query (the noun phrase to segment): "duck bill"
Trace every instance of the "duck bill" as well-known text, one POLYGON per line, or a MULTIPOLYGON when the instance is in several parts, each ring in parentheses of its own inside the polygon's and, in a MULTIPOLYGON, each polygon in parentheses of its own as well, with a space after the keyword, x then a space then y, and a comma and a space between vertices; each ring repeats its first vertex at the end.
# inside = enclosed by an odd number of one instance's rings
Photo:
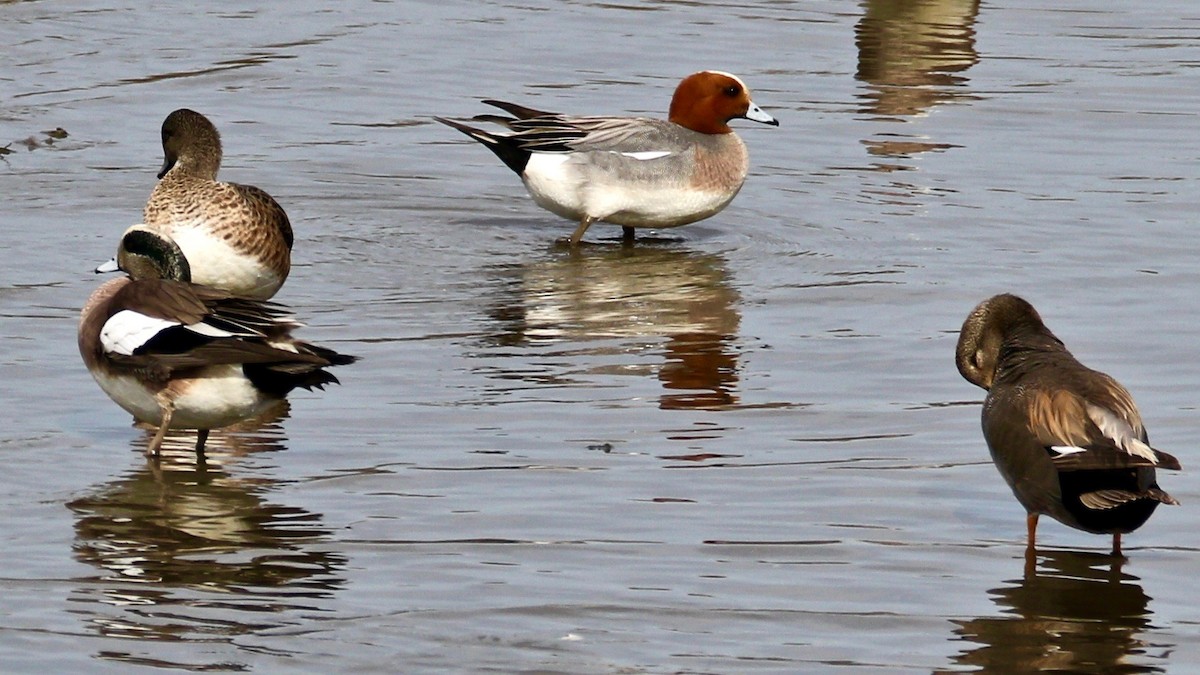
POLYGON ((119 271, 119 265, 117 260, 114 256, 114 258, 102 264, 95 268, 94 272, 98 274, 105 273, 109 273, 119 271))
POLYGON ((164 163, 160 171, 157 175, 157 179, 162 179, 174 166, 176 162, 176 159, 168 155, 164 160, 164 163))
POLYGON ((751 102, 747 111, 742 117, 754 121, 774 126, 779 126, 778 120, 765 112, 755 104, 751 102))

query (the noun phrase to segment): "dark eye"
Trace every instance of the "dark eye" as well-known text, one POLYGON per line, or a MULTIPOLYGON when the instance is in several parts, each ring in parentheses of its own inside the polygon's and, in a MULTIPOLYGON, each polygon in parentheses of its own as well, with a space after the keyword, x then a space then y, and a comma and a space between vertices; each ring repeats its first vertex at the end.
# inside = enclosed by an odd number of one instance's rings
POLYGON ((737 97, 741 92, 741 88, 736 85, 730 85, 724 89, 724 95, 731 97, 737 97))

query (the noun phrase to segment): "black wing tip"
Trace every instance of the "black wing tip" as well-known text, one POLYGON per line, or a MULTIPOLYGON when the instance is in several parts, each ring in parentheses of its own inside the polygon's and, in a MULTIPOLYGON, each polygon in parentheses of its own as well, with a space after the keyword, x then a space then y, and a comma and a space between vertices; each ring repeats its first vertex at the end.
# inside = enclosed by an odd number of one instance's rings
POLYGON ((509 102, 495 99, 481 99, 482 103, 501 109, 519 119, 528 119, 550 117, 556 117, 557 113, 535 109, 509 102))
POLYGON ((358 356, 334 353, 327 358, 331 366, 339 366, 352 364, 362 359, 358 356))
POLYGON ((1178 459, 1168 453, 1155 449, 1154 451, 1157 461, 1157 468, 1160 468, 1170 470, 1182 470, 1182 467, 1178 459))

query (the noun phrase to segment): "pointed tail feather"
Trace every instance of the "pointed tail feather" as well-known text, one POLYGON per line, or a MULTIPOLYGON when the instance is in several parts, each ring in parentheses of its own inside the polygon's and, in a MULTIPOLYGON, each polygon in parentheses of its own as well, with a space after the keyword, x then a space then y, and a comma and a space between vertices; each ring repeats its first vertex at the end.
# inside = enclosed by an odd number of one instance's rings
POLYGON ((540 117, 552 117, 558 115, 556 113, 534 109, 508 102, 491 99, 483 99, 482 103, 499 108, 520 119, 530 119, 540 117))
POLYGON ((450 119, 439 117, 434 117, 435 120, 457 130, 482 144, 490 150, 513 171, 519 175, 523 174, 531 153, 521 147, 520 143, 516 140, 503 135, 494 134, 450 119))

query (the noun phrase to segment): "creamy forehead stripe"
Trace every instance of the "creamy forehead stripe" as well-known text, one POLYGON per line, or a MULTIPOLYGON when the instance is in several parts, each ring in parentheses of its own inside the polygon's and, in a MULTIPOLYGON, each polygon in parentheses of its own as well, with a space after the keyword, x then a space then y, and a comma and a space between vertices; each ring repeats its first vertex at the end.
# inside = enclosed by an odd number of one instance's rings
POLYGON ((104 323, 100 335, 101 344, 106 352, 132 356, 136 350, 163 330, 180 325, 179 323, 145 315, 131 310, 121 310, 104 323))
POLYGON ((710 70, 705 72, 730 78, 737 82, 744 90, 749 90, 742 79, 734 74, 723 71, 710 70))

